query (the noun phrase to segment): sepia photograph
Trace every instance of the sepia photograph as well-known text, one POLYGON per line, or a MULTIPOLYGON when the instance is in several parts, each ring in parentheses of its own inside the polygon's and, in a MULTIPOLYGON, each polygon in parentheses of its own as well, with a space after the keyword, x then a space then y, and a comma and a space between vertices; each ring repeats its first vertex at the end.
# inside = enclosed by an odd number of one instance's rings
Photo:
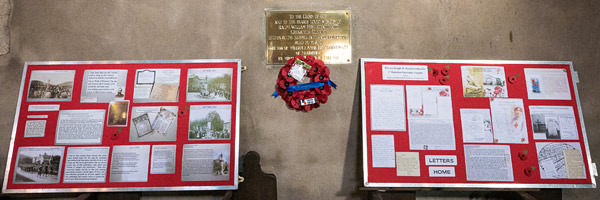
POLYGON ((203 69, 189 69, 188 74, 187 97, 187 102, 195 102, 218 101, 231 101, 231 95, 232 75, 233 69, 229 68, 207 68, 203 69))
POLYGON ((128 113, 129 101, 127 100, 125 101, 114 101, 110 103, 108 110, 109 110, 107 122, 107 126, 127 126, 128 118, 128 113))
POLYGON ((28 184, 51 183, 59 183, 61 166, 64 151, 64 147, 55 146, 53 147, 20 147, 18 151, 17 162, 15 166, 13 182, 15 184, 28 184))
POLYGON ((27 101, 31 102, 40 101, 71 101, 75 71, 73 70, 62 70, 58 71, 52 70, 33 70, 31 73, 28 91, 27 101))
POLYGON ((190 140, 208 140, 231 139, 231 105, 204 105, 200 106, 190 106, 190 113, 188 135, 190 140))

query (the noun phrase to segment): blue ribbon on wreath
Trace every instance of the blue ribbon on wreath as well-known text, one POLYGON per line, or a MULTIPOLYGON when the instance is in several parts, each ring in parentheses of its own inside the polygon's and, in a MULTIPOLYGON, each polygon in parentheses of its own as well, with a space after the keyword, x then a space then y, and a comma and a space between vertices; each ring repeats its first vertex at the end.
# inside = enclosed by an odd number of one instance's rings
MULTIPOLYGON (((330 80, 326 81, 328 82, 314 82, 297 85, 295 85, 287 87, 286 93, 287 92, 291 92, 305 90, 320 87, 325 85, 325 84, 329 85, 335 89, 337 89, 337 85, 333 82, 330 80)), ((279 95, 276 90, 272 95, 276 99, 279 95)))

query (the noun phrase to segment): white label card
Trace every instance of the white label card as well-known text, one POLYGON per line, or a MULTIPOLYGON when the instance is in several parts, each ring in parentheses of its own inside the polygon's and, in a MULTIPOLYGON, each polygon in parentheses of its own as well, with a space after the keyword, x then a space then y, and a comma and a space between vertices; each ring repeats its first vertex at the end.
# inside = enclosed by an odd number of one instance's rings
POLYGON ((456 166, 457 164, 457 156, 453 155, 426 155, 425 157, 426 161, 426 165, 452 165, 456 166))
POLYGON ((28 110, 29 111, 58 111, 60 107, 61 106, 57 104, 55 105, 29 105, 28 110))
POLYGON ((424 81, 428 81, 428 67, 425 65, 382 65, 382 72, 383 80, 403 80, 424 81))
POLYGON ((429 167, 429 176, 432 177, 455 177, 455 168, 453 167, 429 167))

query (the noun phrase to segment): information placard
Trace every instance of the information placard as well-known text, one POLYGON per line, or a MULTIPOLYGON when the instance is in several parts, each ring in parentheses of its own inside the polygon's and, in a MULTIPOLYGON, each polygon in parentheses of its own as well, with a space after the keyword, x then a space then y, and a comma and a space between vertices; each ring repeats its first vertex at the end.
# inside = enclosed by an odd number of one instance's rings
POLYGON ((27 62, 24 68, 2 191, 4 193, 152 191, 204 190, 237 190, 238 180, 240 82, 241 61, 237 59, 222 60, 210 59, 204 60, 97 61, 27 62))
POLYGON ((365 187, 423 187, 504 188, 595 188, 595 166, 591 161, 577 89, 575 73, 571 62, 545 61, 495 61, 366 59, 362 58, 361 65, 363 163, 365 187))

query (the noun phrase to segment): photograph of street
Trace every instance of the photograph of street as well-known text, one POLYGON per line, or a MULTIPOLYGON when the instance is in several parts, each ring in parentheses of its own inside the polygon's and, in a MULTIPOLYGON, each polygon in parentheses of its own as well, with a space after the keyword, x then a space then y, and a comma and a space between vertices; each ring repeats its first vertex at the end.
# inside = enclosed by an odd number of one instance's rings
POLYGON ((64 151, 64 147, 21 147, 19 148, 13 181, 14 184, 45 183, 58 183, 60 179, 60 170, 64 151))

